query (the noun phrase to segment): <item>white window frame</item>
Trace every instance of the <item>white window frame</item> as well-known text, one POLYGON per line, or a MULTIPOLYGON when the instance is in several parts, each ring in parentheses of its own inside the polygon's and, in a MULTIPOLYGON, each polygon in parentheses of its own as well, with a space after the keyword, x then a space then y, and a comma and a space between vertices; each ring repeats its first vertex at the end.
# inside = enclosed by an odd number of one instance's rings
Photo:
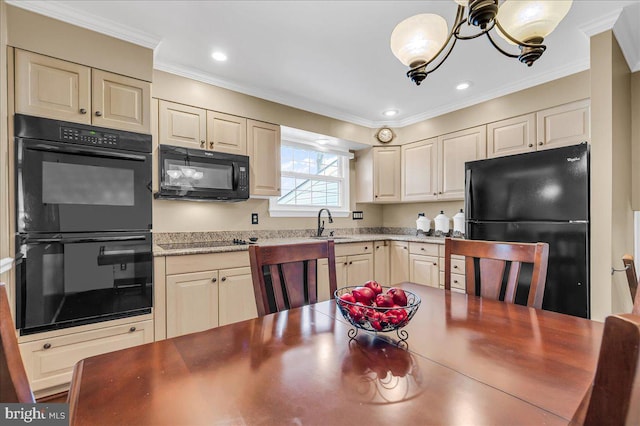
POLYGON ((323 180, 341 182, 341 195, 340 206, 310 205, 301 206, 285 205, 279 205, 278 200, 280 196, 269 197, 269 213, 271 217, 316 217, 320 209, 327 208, 331 211, 332 216, 337 217, 350 217, 350 205, 349 160, 353 159, 353 154, 348 151, 339 150, 322 147, 316 145, 287 140, 283 139, 280 145, 322 152, 329 152, 343 157, 341 162, 342 174, 341 178, 317 176, 323 180))

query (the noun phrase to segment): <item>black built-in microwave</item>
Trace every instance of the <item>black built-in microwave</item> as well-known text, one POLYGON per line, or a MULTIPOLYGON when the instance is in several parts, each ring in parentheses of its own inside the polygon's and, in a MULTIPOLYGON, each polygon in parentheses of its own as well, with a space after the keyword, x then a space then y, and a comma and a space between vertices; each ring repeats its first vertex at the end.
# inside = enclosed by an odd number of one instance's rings
POLYGON ((160 199, 210 201, 241 201, 249 199, 249 156, 165 145, 159 145, 159 191, 154 196, 160 199))

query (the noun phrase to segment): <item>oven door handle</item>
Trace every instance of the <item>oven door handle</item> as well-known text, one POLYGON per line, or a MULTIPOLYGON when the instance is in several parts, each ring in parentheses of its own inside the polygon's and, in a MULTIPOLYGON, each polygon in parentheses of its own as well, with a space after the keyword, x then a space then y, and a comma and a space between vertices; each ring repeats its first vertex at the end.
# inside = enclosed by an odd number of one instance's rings
POLYGON ((23 243, 59 243, 63 244, 72 243, 81 243, 104 242, 111 242, 134 241, 144 241, 147 237, 143 235, 138 236, 109 237, 97 237, 57 238, 26 238, 23 243))
POLYGON ((28 150, 62 153, 73 155, 88 155, 94 157, 121 159, 136 161, 146 161, 148 156, 112 151, 108 151, 101 149, 86 148, 74 146, 66 146, 62 148, 56 146, 44 144, 38 144, 27 147, 28 150))

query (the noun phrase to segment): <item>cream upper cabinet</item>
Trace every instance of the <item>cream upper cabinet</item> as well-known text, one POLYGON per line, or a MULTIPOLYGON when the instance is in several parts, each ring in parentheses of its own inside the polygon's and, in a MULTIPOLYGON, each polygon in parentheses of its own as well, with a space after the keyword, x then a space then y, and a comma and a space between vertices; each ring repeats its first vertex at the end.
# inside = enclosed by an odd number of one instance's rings
POLYGON ((536 115, 533 113, 492 123, 487 125, 487 156, 490 158, 508 155, 528 152, 536 150, 536 115))
POLYGON ((31 115, 116 129, 150 134, 151 100, 151 85, 147 82, 33 53, 15 49, 15 100, 16 112, 31 115))
POLYGON ((254 318, 258 316, 254 293, 251 270, 248 266, 241 268, 224 269, 219 271, 219 304, 218 321, 220 326, 236 322, 254 318))
POLYGON ((218 326, 218 310, 219 300, 218 283, 219 277, 217 270, 166 276, 166 292, 167 338, 204 330, 218 326))
POLYGON ((374 241, 374 270, 373 279, 377 281, 382 285, 387 286, 389 285, 389 259, 390 243, 387 241, 374 241))
POLYGON ((151 87, 150 83, 128 77, 99 70, 92 69, 92 102, 93 112, 92 123, 98 126, 142 133, 150 133, 150 111, 151 87))
POLYGON ((402 193, 401 197, 402 201, 428 201, 437 199, 438 185, 438 158, 437 151, 438 147, 437 138, 425 140, 401 146, 401 183, 402 193))
POLYGON ((224 152, 232 154, 247 155, 247 119, 244 118, 212 111, 206 111, 208 149, 220 152, 224 152))
POLYGON ((486 158, 486 125, 473 128, 449 134, 438 137, 438 150, 440 170, 439 173, 439 183, 438 200, 463 200, 465 189, 465 162, 477 160, 486 158))
POLYGON ((18 113, 86 124, 91 124, 91 69, 88 67, 33 53, 15 49, 15 109, 18 113))
POLYGON ((159 118, 158 123, 159 129, 159 143, 189 148, 202 149, 206 149, 207 115, 207 111, 203 109, 161 100, 159 102, 159 118))
POLYGON ((247 149, 250 160, 250 195, 273 196, 280 196, 280 173, 281 169, 280 156, 280 147, 281 143, 280 126, 252 120, 247 120, 247 149))
POLYGON ((401 152, 399 146, 391 146, 389 147, 374 147, 358 155, 356 162, 357 194, 356 202, 369 202, 382 203, 397 202, 401 200, 401 177, 400 173, 401 165, 401 152))
POLYGON ((538 150, 558 147, 576 144, 582 142, 590 142, 590 100, 587 99, 543 110, 536 113, 538 150))
POLYGON ((409 246, 408 242, 400 241, 392 241, 390 245, 389 260, 389 268, 390 272, 389 281, 389 285, 394 286, 392 285, 409 280, 409 246))

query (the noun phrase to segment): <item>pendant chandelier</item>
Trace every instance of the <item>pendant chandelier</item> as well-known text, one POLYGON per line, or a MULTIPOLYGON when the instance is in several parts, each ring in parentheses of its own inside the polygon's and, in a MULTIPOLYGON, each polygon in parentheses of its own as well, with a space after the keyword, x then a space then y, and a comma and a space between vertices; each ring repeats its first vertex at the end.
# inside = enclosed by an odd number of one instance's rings
POLYGON ((419 86, 428 74, 440 67, 450 54, 457 40, 467 40, 486 35, 490 42, 499 52, 508 57, 515 58, 530 66, 542 55, 546 48, 542 42, 556 27, 569 11, 573 0, 454 0, 458 5, 455 20, 450 33, 445 19, 435 14, 419 14, 406 19, 398 24, 392 32, 390 44, 392 52, 402 63, 410 68, 406 75, 419 86), (499 36, 508 43, 519 47, 518 53, 511 53, 499 46, 492 31, 495 27, 499 36), (475 33, 467 35, 461 33, 465 25, 470 28, 475 26, 475 33))

